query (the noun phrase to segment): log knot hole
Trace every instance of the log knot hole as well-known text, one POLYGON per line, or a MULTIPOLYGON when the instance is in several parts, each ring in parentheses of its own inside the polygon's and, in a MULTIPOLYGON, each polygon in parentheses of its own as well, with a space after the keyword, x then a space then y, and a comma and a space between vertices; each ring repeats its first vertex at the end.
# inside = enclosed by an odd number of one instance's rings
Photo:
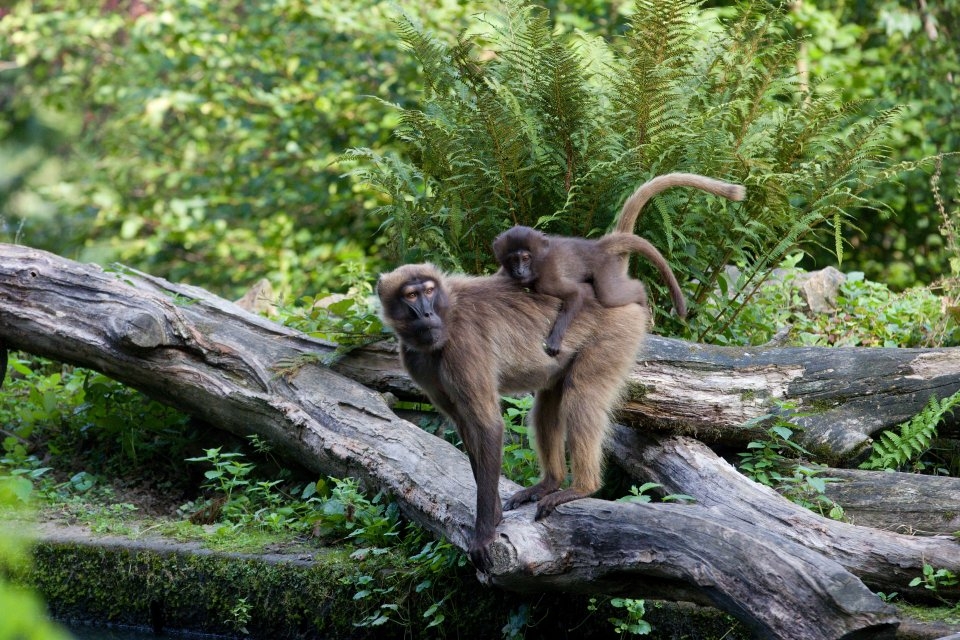
POLYGON ((112 317, 109 322, 110 330, 117 338, 121 344, 139 350, 156 348, 168 343, 167 336, 164 330, 162 322, 153 315, 145 311, 139 311, 131 314, 117 317, 112 317))

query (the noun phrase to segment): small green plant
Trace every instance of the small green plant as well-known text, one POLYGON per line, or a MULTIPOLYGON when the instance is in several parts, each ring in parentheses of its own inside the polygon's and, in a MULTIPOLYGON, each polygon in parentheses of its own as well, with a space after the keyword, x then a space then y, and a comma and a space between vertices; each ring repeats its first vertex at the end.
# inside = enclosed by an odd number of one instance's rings
POLYGON ((209 463, 213 468, 206 471, 204 475, 206 479, 202 486, 220 493, 225 497, 224 510, 227 516, 234 516, 243 509, 241 503, 250 501, 241 492, 251 483, 246 478, 254 468, 253 464, 242 460, 243 454, 236 452, 221 452, 222 447, 206 449, 203 456, 187 458, 189 462, 209 463))
MULTIPOLYGON (((462 553, 447 542, 434 540, 423 543, 423 531, 410 529, 408 537, 400 546, 398 556, 408 553, 420 544, 419 551, 413 553, 407 558, 397 557, 396 570, 384 578, 361 573, 344 581, 358 588, 353 599, 359 603, 370 602, 368 612, 354 623, 359 627, 378 627, 391 622, 407 627, 411 613, 408 609, 408 600, 413 593, 437 594, 433 601, 419 616, 428 621, 426 628, 438 628, 445 620, 444 604, 455 594, 455 589, 451 590, 447 581, 442 588, 437 585, 438 579, 450 572, 465 567, 466 559, 462 553)), ((357 559, 362 559, 371 552, 386 553, 384 549, 360 549, 351 556, 357 559)))
POLYGON ((783 417, 785 411, 792 411, 796 405, 792 403, 781 403, 777 412, 759 416, 746 422, 743 428, 751 428, 765 424, 771 424, 765 430, 766 438, 752 441, 747 444, 747 451, 738 454, 741 460, 739 467, 742 472, 753 480, 770 487, 776 487, 792 478, 792 469, 795 463, 794 459, 799 456, 807 457, 811 455, 804 447, 791 439, 794 433, 799 427, 783 417))
POLYGON ((346 295, 303 296, 296 307, 281 307, 281 321, 287 325, 321 339, 329 340, 337 344, 335 351, 323 358, 324 364, 329 364, 355 348, 383 338, 384 329, 373 294, 373 287, 362 264, 356 263, 347 263, 343 265, 346 272, 345 281, 348 286, 346 295))
MULTIPOLYGON (((617 597, 609 600, 609 605, 616 609, 623 609, 626 617, 614 616, 607 619, 614 627, 614 631, 619 634, 644 635, 649 634, 652 630, 651 625, 643 619, 645 615, 645 601, 640 599, 622 598, 617 597)), ((589 611, 594 612, 598 610, 599 606, 596 598, 591 598, 588 607, 589 611)))
POLYGON ((892 431, 885 431, 874 441, 872 455, 859 466, 863 469, 883 469, 894 470, 912 466, 914 470, 920 470, 924 467, 920 459, 930 448, 937 434, 937 427, 947 413, 952 413, 954 408, 960 401, 960 391, 942 400, 938 400, 936 396, 932 396, 926 407, 910 420, 900 425, 899 433, 892 431))
MULTIPOLYGON (((617 502, 626 502, 646 504, 652 501, 653 496, 649 495, 648 492, 655 489, 662 488, 662 484, 649 482, 638 487, 634 485, 629 489, 629 495, 617 499, 617 502)), ((659 498, 663 502, 670 502, 674 501, 685 502, 695 502, 694 497, 684 494, 669 494, 659 498)))
POLYGON ((738 454, 741 460, 739 467, 740 471, 755 481, 773 488, 792 501, 831 519, 841 520, 844 516, 843 508, 825 495, 826 485, 833 478, 821 477, 822 470, 815 465, 802 464, 799 460, 811 458, 811 453, 791 438, 799 427, 785 418, 785 411, 794 411, 795 405, 791 403, 781 402, 777 412, 758 417, 747 422, 744 426, 751 426, 773 422, 765 431, 767 438, 748 442, 747 451, 738 454))
POLYGON ((234 631, 243 635, 249 635, 250 631, 246 628, 252 618, 252 604, 248 602, 246 597, 241 597, 231 609, 229 622, 234 631))
POLYGON ((925 589, 931 591, 936 598, 942 602, 954 606, 960 606, 960 603, 953 603, 944 598, 940 593, 941 589, 954 586, 960 583, 960 578, 953 572, 947 569, 941 568, 938 569, 929 564, 924 563, 921 576, 915 577, 909 584, 910 587, 915 587, 923 585, 925 589))
POLYGON ((506 408, 503 416, 506 427, 504 450, 502 464, 502 472, 508 478, 524 486, 528 485, 537 480, 539 476, 536 454, 532 447, 529 430, 526 420, 533 403, 533 397, 529 395, 518 397, 506 397, 502 399, 506 408))
POLYGON ((651 632, 652 628, 650 624, 643 619, 645 614, 645 604, 644 600, 625 598, 613 598, 610 602, 611 606, 618 609, 622 609, 625 614, 624 618, 616 617, 612 617, 608 620, 614 625, 615 632, 620 634, 645 635, 651 632))
POLYGON ((314 534, 321 537, 346 539, 364 547, 356 553, 362 554, 371 552, 371 549, 396 545, 399 538, 399 508, 395 502, 388 501, 386 495, 381 492, 368 499, 360 489, 359 481, 353 478, 332 479, 334 485, 328 498, 321 502, 317 513, 318 517, 314 522, 314 534))

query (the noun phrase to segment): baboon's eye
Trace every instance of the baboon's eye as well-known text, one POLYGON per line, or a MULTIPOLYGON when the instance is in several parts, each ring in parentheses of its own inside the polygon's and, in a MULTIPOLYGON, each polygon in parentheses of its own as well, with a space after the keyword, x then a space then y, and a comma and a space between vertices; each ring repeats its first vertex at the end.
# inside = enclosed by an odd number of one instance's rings
POLYGON ((405 293, 404 292, 404 296, 407 300, 411 301, 415 301, 417 299, 418 295, 416 291, 412 290, 405 293))

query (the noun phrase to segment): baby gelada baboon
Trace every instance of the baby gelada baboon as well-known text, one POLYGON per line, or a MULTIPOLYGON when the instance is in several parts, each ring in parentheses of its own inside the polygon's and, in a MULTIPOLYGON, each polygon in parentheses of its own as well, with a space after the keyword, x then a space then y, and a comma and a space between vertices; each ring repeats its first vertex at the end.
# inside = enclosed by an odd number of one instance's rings
POLYGON ((561 298, 563 305, 543 345, 549 355, 558 355, 566 331, 586 299, 593 297, 606 308, 635 303, 647 305, 646 287, 641 282, 628 276, 626 254, 639 253, 648 258, 658 269, 670 290, 675 310, 680 317, 686 317, 686 305, 678 283, 667 261, 649 241, 632 233, 632 228, 642 207, 651 197, 668 188, 676 186, 691 186, 734 200, 742 200, 745 194, 743 186, 717 180, 696 174, 672 173, 654 178, 637 189, 624 205, 616 231, 595 240, 547 235, 529 227, 516 226, 499 235, 493 244, 494 255, 501 266, 500 273, 537 292, 561 298))

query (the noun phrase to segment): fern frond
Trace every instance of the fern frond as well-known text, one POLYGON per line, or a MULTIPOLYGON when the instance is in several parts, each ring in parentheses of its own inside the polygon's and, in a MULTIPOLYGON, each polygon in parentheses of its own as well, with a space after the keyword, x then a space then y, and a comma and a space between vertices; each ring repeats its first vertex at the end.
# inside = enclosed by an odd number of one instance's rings
POLYGON ((395 28, 400 41, 410 50, 422 66, 424 71, 423 76, 428 89, 432 91, 434 95, 444 95, 452 89, 456 81, 447 62, 450 56, 448 46, 438 39, 425 32, 424 28, 408 14, 403 12, 395 20, 395 28))
POLYGON ((874 441, 872 453, 868 460, 859 466, 863 469, 885 469, 892 470, 901 469, 914 462, 930 448, 937 434, 937 427, 945 415, 953 412, 954 407, 960 404, 960 391, 942 400, 938 400, 936 396, 932 396, 926 407, 909 421, 899 425, 899 433, 892 431, 885 431, 874 441))
MULTIPOLYGON (((662 251, 681 280, 697 280, 694 304, 710 299, 726 264, 742 265, 744 290, 735 298, 722 297, 697 339, 724 328, 787 252, 810 242, 830 243, 841 259, 852 213, 865 206, 883 206, 869 201, 865 190, 883 179, 889 162, 883 141, 896 115, 893 111, 860 122, 860 106, 815 84, 804 94, 794 67, 797 41, 786 36, 784 11, 759 4, 740 8, 731 23, 722 23, 695 0, 638 0, 624 37, 613 41, 571 35, 553 27, 548 12, 524 0, 492 3, 477 25, 448 46, 406 15, 397 21, 398 35, 424 68, 425 89, 421 106, 401 110, 397 137, 406 145, 406 161, 370 157, 369 181, 386 201, 378 210, 394 247, 405 256, 436 253, 477 273, 493 267, 490 241, 511 224, 538 225, 553 233, 587 236, 607 229, 624 201, 643 181, 669 171, 688 171, 747 184, 748 199, 735 204, 692 190, 674 189, 656 196, 641 217, 637 230, 662 251), (832 237, 814 235, 832 226, 832 237)), ((643 260, 633 269, 655 288, 660 279, 643 260)))

